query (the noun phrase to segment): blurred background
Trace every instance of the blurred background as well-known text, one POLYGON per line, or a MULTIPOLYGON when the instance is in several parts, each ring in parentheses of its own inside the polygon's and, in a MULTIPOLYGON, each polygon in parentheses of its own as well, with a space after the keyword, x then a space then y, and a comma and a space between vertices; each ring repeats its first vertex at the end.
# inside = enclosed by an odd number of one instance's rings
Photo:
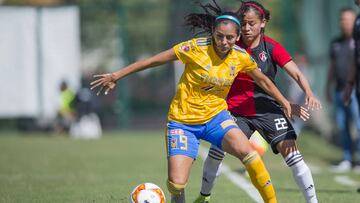
MULTIPOLYGON (((127 64, 169 48, 175 44, 195 36, 182 24, 185 15, 198 9, 193 1, 171 0, 35 0, 0 0, 0 15, 0 94, 0 130, 36 131, 53 131, 56 127, 56 120, 62 100, 60 88, 62 82, 73 92, 73 96, 88 105, 85 111, 96 113, 103 129, 162 129, 166 121, 166 114, 175 89, 175 72, 172 64, 159 68, 135 74, 119 82, 116 91, 108 96, 95 97, 93 93, 86 92, 93 74, 114 71, 127 64)), ((324 99, 324 89, 329 62, 329 49, 330 41, 339 34, 339 10, 345 7, 356 8, 353 0, 263 0, 262 2, 271 12, 271 19, 267 27, 266 34, 281 42, 299 64, 308 67, 306 73, 317 96, 323 101, 324 107, 321 112, 314 112, 313 119, 304 126, 315 131, 321 135, 331 139, 333 128, 332 105, 327 105, 324 99)), ((280 73, 277 84, 284 94, 291 96, 291 81, 280 73)), ((237 0, 217 0, 221 7, 233 10, 237 9, 241 3, 237 0)), ((77 106, 71 102, 70 107, 77 106)))

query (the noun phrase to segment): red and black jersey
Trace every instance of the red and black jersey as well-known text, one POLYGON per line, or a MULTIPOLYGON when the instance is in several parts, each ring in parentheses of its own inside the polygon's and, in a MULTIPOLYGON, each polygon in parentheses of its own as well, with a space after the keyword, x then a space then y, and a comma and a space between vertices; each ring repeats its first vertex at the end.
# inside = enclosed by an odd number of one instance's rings
MULTIPOLYGON (((279 106, 274 99, 265 92, 262 88, 255 84, 251 77, 245 73, 240 72, 234 81, 228 95, 227 100, 229 110, 236 115, 245 116, 252 116, 259 115, 270 112, 275 108, 279 108, 279 106)), ((287 63, 292 60, 292 58, 280 43, 266 36, 262 36, 260 43, 257 47, 252 49, 248 47, 240 41, 237 42, 237 45, 245 49, 253 58, 257 63, 262 72, 274 82, 277 71, 277 66, 283 67, 287 63)))

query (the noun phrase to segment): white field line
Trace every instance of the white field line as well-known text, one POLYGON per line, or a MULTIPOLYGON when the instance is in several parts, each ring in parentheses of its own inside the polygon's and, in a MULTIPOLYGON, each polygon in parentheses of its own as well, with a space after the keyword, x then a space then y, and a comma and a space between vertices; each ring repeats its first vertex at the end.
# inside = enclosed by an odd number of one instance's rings
POLYGON ((348 186, 358 186, 360 185, 359 182, 357 182, 349 178, 348 176, 343 175, 339 176, 341 175, 337 176, 335 176, 334 179, 337 183, 348 186))
MULTIPOLYGON (((225 163, 222 163, 220 170, 220 172, 224 174, 229 180, 248 194, 254 201, 259 203, 263 203, 263 201, 260 195, 256 189, 247 179, 240 175, 232 171, 231 170, 225 163)), ((205 147, 200 146, 199 150, 199 154, 202 159, 205 160, 207 156, 208 152, 208 149, 203 148, 205 147)))

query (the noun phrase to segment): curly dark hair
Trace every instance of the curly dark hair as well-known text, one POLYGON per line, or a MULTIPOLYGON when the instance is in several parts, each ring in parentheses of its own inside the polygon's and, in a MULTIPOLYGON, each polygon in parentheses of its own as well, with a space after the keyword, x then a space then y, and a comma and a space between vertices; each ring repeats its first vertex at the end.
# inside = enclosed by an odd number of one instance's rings
MULTIPOLYGON (((217 4, 216 0, 212 0, 213 4, 209 3, 205 4, 198 2, 195 3, 198 5, 203 9, 204 13, 191 13, 185 17, 185 25, 191 28, 189 29, 194 32, 197 28, 201 28, 199 29, 203 30, 196 34, 197 35, 205 33, 207 33, 211 35, 214 27, 215 27, 220 23, 226 21, 230 21, 227 19, 222 19, 216 20, 217 17, 223 15, 229 15, 238 19, 238 15, 236 13, 227 11, 228 12, 223 12, 223 11, 219 5, 217 4)), ((235 23, 237 26, 237 33, 241 32, 240 31, 240 26, 235 23)))

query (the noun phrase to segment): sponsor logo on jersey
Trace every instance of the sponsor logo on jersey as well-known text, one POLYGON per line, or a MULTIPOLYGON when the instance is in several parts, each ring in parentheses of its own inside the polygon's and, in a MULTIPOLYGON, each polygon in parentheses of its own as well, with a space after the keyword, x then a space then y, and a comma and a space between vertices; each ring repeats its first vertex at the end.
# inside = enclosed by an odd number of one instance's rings
POLYGON ((174 130, 170 130, 170 135, 184 135, 184 131, 181 129, 172 129, 174 130))
POLYGON ((202 73, 201 76, 201 80, 202 82, 214 85, 221 86, 231 86, 231 85, 233 81, 233 79, 217 78, 219 77, 209 76, 208 74, 202 73))
POLYGON ((262 51, 259 55, 260 60, 263 62, 265 62, 266 61, 268 57, 267 58, 267 53, 264 51, 262 51))

